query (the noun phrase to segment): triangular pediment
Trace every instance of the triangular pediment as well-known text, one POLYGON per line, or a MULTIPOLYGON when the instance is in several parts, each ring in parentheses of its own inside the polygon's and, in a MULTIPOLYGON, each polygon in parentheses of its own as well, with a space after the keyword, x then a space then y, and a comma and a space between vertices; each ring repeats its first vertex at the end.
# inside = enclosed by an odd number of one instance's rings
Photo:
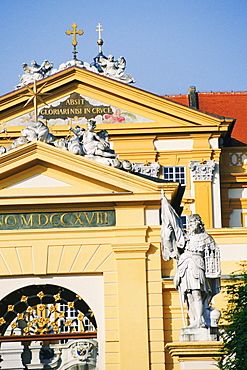
POLYGON ((11 185, 7 186, 6 189, 24 189, 31 188, 29 189, 38 188, 49 188, 56 187, 54 188, 61 187, 72 186, 72 185, 63 181, 41 174, 39 174, 32 176, 24 179, 24 180, 16 182, 11 185))
MULTIPOLYGON (((66 133, 70 125, 84 124, 88 118, 95 118, 100 129, 107 129, 109 135, 127 130, 142 132, 146 134, 156 131, 167 133, 172 133, 175 129, 181 132, 199 132, 203 130, 218 131, 226 131, 230 121, 219 117, 206 114, 137 88, 77 67, 72 67, 37 82, 37 88, 44 86, 42 93, 47 93, 45 98, 47 105, 39 102, 39 113, 44 116, 53 132, 66 133)), ((24 107, 29 92, 25 86, 18 90, 1 97, 0 121, 4 127, 8 127, 8 131, 12 133, 18 132, 32 120, 32 103, 24 107)))
POLYGON ((80 156, 71 153, 41 142, 33 142, 14 149, 0 156, 0 198, 3 199, 23 199, 36 198, 40 197, 45 200, 52 198, 63 198, 63 203, 68 198, 77 201, 94 202, 115 201, 117 197, 122 198, 127 196, 132 197, 148 197, 148 194, 156 194, 159 199, 160 195, 160 190, 165 187, 170 194, 175 192, 178 184, 167 184, 150 179, 144 178, 134 174, 96 162, 90 159, 80 156))

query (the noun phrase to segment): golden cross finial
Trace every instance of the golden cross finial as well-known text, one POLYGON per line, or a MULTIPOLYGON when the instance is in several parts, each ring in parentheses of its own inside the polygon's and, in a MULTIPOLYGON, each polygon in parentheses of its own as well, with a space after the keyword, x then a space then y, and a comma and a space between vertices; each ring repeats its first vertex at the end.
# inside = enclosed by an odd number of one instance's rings
POLYGON ((27 94, 24 94, 24 96, 30 96, 28 100, 25 104, 24 107, 26 107, 33 99, 34 105, 34 121, 37 122, 38 112, 38 100, 46 105, 48 104, 43 100, 41 96, 48 95, 48 93, 43 93, 41 94, 42 89, 44 88, 47 83, 48 82, 44 83, 37 91, 36 80, 34 80, 33 90, 29 86, 25 85, 29 91, 31 93, 27 94))
POLYGON ((98 36, 98 40, 97 42, 99 46, 99 53, 102 53, 102 49, 103 41, 101 38, 101 32, 103 31, 102 26, 99 22, 97 26, 96 33, 97 31, 99 35, 98 36))
POLYGON ((65 33, 68 35, 73 35, 73 37, 72 44, 74 48, 73 55, 74 53, 74 57, 75 61, 77 59, 76 56, 77 52, 76 50, 76 46, 78 43, 77 38, 76 40, 76 35, 83 35, 84 33, 84 31, 82 30, 77 30, 79 31, 76 30, 77 26, 77 24, 75 23, 72 24, 72 29, 74 30, 70 31, 72 30, 67 30, 65 33))

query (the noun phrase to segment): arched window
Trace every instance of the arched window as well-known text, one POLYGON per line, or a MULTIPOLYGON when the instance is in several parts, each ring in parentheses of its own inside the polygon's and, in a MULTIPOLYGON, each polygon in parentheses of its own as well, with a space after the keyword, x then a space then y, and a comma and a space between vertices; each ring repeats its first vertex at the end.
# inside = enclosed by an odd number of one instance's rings
POLYGON ((45 285, 32 285, 21 288, 9 294, 0 301, 0 340, 4 340, 5 336, 14 336, 18 335, 25 336, 46 336, 60 338, 68 338, 80 335, 80 338, 92 338, 97 336, 97 324, 93 312, 84 300, 77 294, 63 287, 54 285, 47 284, 45 285))

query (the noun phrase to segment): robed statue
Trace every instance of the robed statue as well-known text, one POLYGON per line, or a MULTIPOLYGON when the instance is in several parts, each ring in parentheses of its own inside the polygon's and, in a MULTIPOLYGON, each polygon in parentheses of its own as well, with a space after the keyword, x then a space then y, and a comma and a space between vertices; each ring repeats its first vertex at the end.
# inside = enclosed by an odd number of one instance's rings
POLYGON ((162 197, 162 220, 161 241, 163 258, 167 261, 173 258, 177 260, 177 269, 174 279, 174 283, 180 295, 182 301, 186 303, 188 309, 189 321, 189 328, 212 327, 218 326, 215 320, 219 319, 218 310, 213 310, 211 306, 211 300, 220 290, 220 256, 219 249, 214 240, 205 230, 201 217, 197 214, 193 214, 189 216, 188 225, 188 229, 185 233, 181 224, 180 218, 164 196, 162 197))

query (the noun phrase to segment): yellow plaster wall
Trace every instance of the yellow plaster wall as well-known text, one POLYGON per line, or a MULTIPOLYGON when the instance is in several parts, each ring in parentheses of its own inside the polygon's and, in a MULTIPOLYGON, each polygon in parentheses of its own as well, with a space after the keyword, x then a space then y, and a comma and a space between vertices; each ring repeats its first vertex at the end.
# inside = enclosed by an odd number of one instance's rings
POLYGON ((106 369, 123 369, 133 367, 133 363, 137 369, 141 365, 143 369, 164 369, 164 346, 162 284, 160 269, 161 261, 159 243, 150 244, 149 235, 152 231, 149 227, 144 225, 144 217, 145 205, 132 204, 121 206, 116 205, 117 226, 105 228, 23 230, 1 231, 0 250, 0 274, 5 277, 12 276, 36 275, 41 276, 75 274, 103 274, 104 280, 105 343, 105 353, 106 369), (130 224, 125 224, 127 215, 130 224))
MULTIPOLYGON (((106 370, 131 369, 164 370, 175 370, 179 369, 178 359, 172 357, 165 349, 165 343, 178 340, 182 321, 178 292, 174 288, 171 278, 175 272, 175 261, 163 262, 160 253, 160 227, 149 227, 145 225, 145 207, 159 207, 160 187, 149 183, 144 180, 91 161, 42 143, 31 143, 0 156, 0 194, 3 198, 0 207, 1 212, 24 212, 28 209, 45 211, 54 210, 93 209, 116 209, 116 227, 107 228, 7 231, 0 231, 0 276, 11 276, 75 274, 104 274, 105 347, 106 370), (71 184, 72 197, 68 197, 67 187, 59 189, 61 199, 52 197, 53 189, 5 189, 17 182, 41 173, 71 184)), ((212 117, 148 93, 79 69, 70 69, 48 78, 43 92, 53 91, 47 98, 48 103, 75 92, 148 118, 153 122, 109 125, 102 124, 98 129, 107 129, 120 160, 127 159, 135 162, 158 161, 163 166, 183 165, 187 167, 187 186, 184 196, 185 214, 190 214, 194 205, 208 227, 212 227, 212 202, 211 183, 197 183, 193 192, 188 165, 190 161, 220 160, 221 149, 212 149, 209 142, 210 138, 218 138, 226 132, 230 121, 212 117), (154 150, 154 140, 193 139, 193 148, 189 150, 154 150)), ((23 108, 26 98, 13 91, 8 97, 0 97, 0 120, 5 122, 28 112, 31 108, 23 108)), ((234 182, 246 182, 245 176, 232 176, 231 171, 223 172, 223 216, 228 212, 227 187, 234 182)), ((211 232, 218 243, 229 244, 233 239, 235 243, 244 243, 246 231, 229 233, 211 232)), ((238 262, 222 261, 222 274, 229 274, 238 262)), ((68 126, 55 126, 52 131, 54 135, 65 137, 68 133, 68 126)), ((19 137, 22 127, 11 127, 8 134, 14 138, 19 137)), ((169 200, 176 194, 176 186, 167 186, 165 190, 169 200)), ((0 134, 0 145, 7 145, 12 141, 4 134, 0 134)), ((215 301, 220 306, 224 306, 224 300, 220 294, 215 301)))

